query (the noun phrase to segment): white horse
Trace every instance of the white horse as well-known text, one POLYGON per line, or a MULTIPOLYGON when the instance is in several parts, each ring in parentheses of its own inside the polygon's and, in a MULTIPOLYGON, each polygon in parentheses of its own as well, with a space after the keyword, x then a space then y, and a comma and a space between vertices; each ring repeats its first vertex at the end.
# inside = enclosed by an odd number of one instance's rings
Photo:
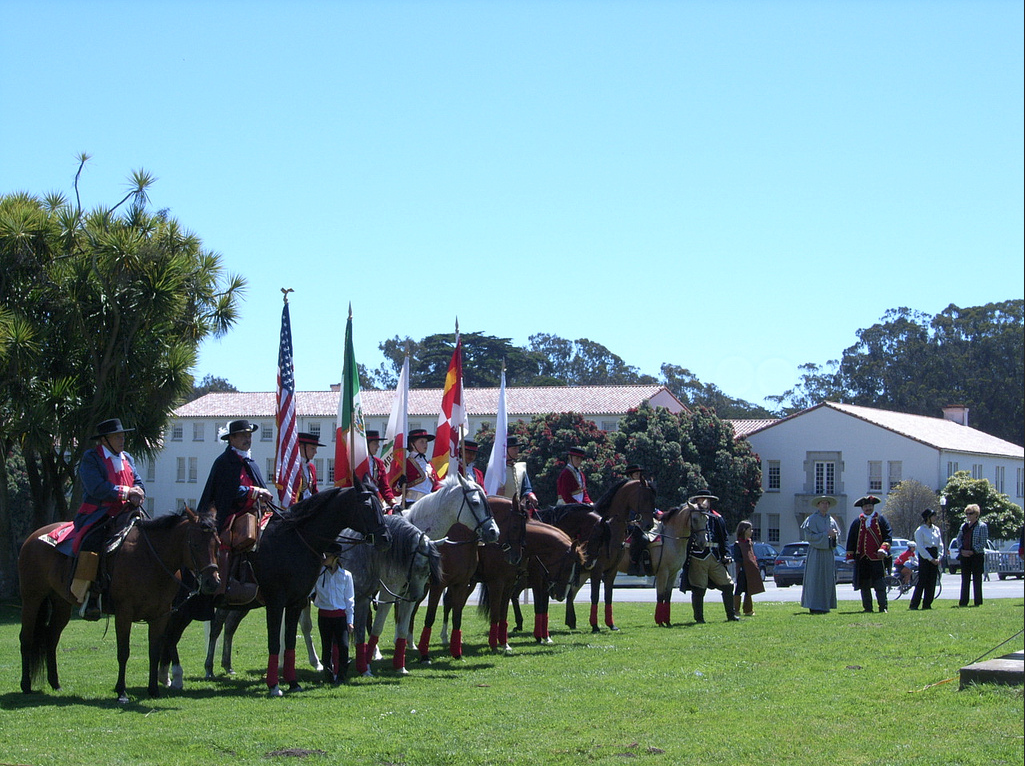
MULTIPOLYGON (((448 530, 457 523, 470 528, 483 543, 497 542, 501 532, 491 513, 486 494, 481 486, 455 472, 445 477, 439 489, 419 499, 401 515, 411 523, 425 533, 444 543, 448 530)), ((400 672, 405 673, 405 647, 414 641, 410 633, 410 621, 412 613, 423 594, 415 601, 401 601, 396 609, 396 634, 393 667, 400 672)), ((383 630, 391 607, 391 603, 380 603, 368 642, 368 661, 382 658, 377 649, 377 642, 383 630)))

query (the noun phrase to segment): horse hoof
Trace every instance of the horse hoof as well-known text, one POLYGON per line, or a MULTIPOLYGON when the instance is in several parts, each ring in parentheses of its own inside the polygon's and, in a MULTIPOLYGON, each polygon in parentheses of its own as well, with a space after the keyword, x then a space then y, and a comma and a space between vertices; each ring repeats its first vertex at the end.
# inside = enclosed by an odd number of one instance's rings
POLYGON ((211 672, 207 672, 204 676, 204 680, 207 681, 211 681, 215 680, 215 675, 211 672))
POLYGON ((368 669, 362 673, 361 676, 366 678, 370 678, 374 677, 370 669, 368 669))
POLYGON ((276 685, 269 689, 268 696, 272 698, 280 697, 284 697, 284 693, 280 688, 280 686, 276 685))
POLYGON ((288 688, 288 693, 295 693, 304 691, 303 687, 297 682, 292 682, 288 688))
POLYGON ((129 703, 129 697, 125 694, 120 694, 117 700, 118 704, 124 705, 129 703))
POLYGON ((379 647, 375 646, 374 653, 371 659, 375 661, 384 659, 381 652, 379 647))
POLYGON ((591 628, 592 628, 591 632, 594 634, 600 633, 600 628, 596 625, 592 625, 591 628))
POLYGON ((609 625, 607 626, 610 631, 618 631, 621 629, 620 628, 613 624, 614 625, 609 625))
POLYGON ((419 660, 419 664, 422 665, 427 666, 432 664, 432 661, 428 658, 422 658, 419 660))
POLYGON ((311 662, 311 666, 315 671, 316 672, 322 672, 324 668, 323 664, 319 662, 315 664, 311 662))
POLYGON ((396 672, 400 675, 404 676, 409 674, 409 670, 404 667, 400 667, 402 668, 398 668, 396 672))
POLYGON ((555 643, 552 638, 549 636, 544 639, 543 643, 544 643, 548 645, 552 645, 555 643))

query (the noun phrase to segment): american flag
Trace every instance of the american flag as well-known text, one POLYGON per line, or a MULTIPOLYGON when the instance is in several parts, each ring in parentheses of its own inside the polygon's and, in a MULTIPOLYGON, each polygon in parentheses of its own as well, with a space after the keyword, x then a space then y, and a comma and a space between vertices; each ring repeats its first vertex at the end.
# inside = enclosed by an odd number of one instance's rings
POLYGON ((280 502, 287 507, 294 503, 297 499, 300 488, 300 457, 297 437, 292 339, 290 325, 289 308, 286 294, 282 315, 279 350, 276 398, 276 413, 277 435, 275 461, 275 483, 277 487, 280 502))

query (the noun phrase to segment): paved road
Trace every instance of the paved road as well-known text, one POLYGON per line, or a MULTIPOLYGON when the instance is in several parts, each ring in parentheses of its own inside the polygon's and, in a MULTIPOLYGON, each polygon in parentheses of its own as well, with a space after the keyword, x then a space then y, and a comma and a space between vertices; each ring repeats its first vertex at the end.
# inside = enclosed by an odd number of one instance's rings
MULTIPOLYGON (((990 581, 983 581, 983 599, 1006 598, 1025 599, 1025 581, 1018 579, 999 580, 996 575, 992 575, 990 581)), ((765 582, 766 592, 755 597, 756 601, 770 602, 800 602, 802 586, 776 587, 771 577, 765 582)), ((654 588, 616 588, 615 599, 619 601, 648 602, 654 603, 656 601, 654 588)), ((959 598, 961 579, 960 575, 943 574, 942 579, 942 590, 940 600, 959 598)), ((855 591, 850 584, 837 584, 837 596, 839 601, 860 601, 860 592, 855 591)), ((689 600, 689 596, 685 596, 677 590, 674 594, 673 601, 689 600)), ((909 599, 910 593, 900 598, 902 602, 909 599)), ((589 593, 585 585, 584 601, 589 593)), ((578 594, 577 601, 582 599, 578 594)))

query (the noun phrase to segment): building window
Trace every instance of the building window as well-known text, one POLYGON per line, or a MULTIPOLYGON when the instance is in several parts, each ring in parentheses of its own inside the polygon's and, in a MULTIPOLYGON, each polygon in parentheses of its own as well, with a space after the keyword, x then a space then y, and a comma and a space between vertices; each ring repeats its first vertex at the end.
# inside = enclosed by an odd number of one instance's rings
POLYGON ((175 498, 175 510, 178 511, 182 509, 187 504, 185 498, 175 498))
POLYGON ((757 541, 762 540, 761 518, 761 514, 751 514, 750 520, 753 526, 753 539, 757 541))
POLYGON ((778 543, 780 540, 780 514, 768 514, 768 523, 769 527, 767 531, 767 542, 772 543, 778 543))
POLYGON ((171 441, 183 441, 183 427, 181 423, 174 423, 171 428, 171 441))
POLYGON ((308 426, 310 434, 319 441, 321 433, 321 424, 318 420, 318 422, 311 422, 308 426))
POLYGON ((196 505, 197 501, 196 498, 189 498, 188 501, 188 507, 193 510, 195 511, 196 509, 196 505))
POLYGON ((776 460, 771 460, 766 462, 766 492, 779 492, 781 488, 781 472, 780 461, 776 460))
POLYGON ((177 457, 177 465, 176 482, 180 483, 184 483, 186 479, 186 459, 183 457, 177 457))
POLYGON ((814 494, 819 495, 831 495, 835 494, 835 463, 824 461, 816 461, 815 466, 815 485, 814 494))
POLYGON ((1005 466, 995 466, 995 477, 994 486, 997 492, 1004 493, 1005 479, 1005 466))
POLYGON ((205 425, 202 421, 193 422, 193 441, 200 442, 204 441, 205 431, 205 425))
POLYGON ((331 441, 336 443, 337 439, 337 434, 338 428, 337 421, 332 423, 331 434, 331 441))
POLYGON ((888 491, 892 491, 895 490, 902 480, 902 461, 888 461, 888 491))
POLYGON ((1016 496, 1020 498, 1025 496, 1025 469, 1020 467, 1016 469, 1016 496))
POLYGON ((146 477, 145 481, 150 482, 154 482, 156 479, 155 463, 156 464, 155 459, 147 459, 145 462, 145 471, 146 477))
POLYGON ((409 430, 410 431, 422 428, 421 422, 417 421, 409 421, 407 425, 409 430))
POLYGON ((275 475, 274 457, 266 458, 265 467, 266 465, 265 472, 266 476, 272 477, 272 484, 276 478, 275 475))
POLYGON ((326 481, 332 484, 335 480, 335 463, 334 459, 328 459, 328 468, 326 481))
POLYGON ((618 421, 601 421, 601 430, 608 432, 613 432, 617 430, 618 426, 618 421))
POLYGON ((882 492, 882 461, 868 461, 868 492, 882 492))
POLYGON ((188 483, 196 483, 198 480, 198 457, 188 457, 188 483))
POLYGON ((155 506, 155 499, 148 495, 145 501, 145 506, 149 516, 153 518, 155 506))
POLYGON ((947 474, 948 478, 949 478, 959 471, 959 463, 955 461, 948 461, 947 468, 947 474))
POLYGON ((274 427, 272 422, 261 422, 259 425, 261 434, 260 439, 262 441, 273 441, 274 437, 274 427))
POLYGON ((981 479, 983 476, 983 464, 973 464, 972 469, 972 479, 981 479))
POLYGON ((314 462, 314 468, 319 481, 320 477, 324 476, 324 460, 321 458, 315 458, 313 462, 314 462))

